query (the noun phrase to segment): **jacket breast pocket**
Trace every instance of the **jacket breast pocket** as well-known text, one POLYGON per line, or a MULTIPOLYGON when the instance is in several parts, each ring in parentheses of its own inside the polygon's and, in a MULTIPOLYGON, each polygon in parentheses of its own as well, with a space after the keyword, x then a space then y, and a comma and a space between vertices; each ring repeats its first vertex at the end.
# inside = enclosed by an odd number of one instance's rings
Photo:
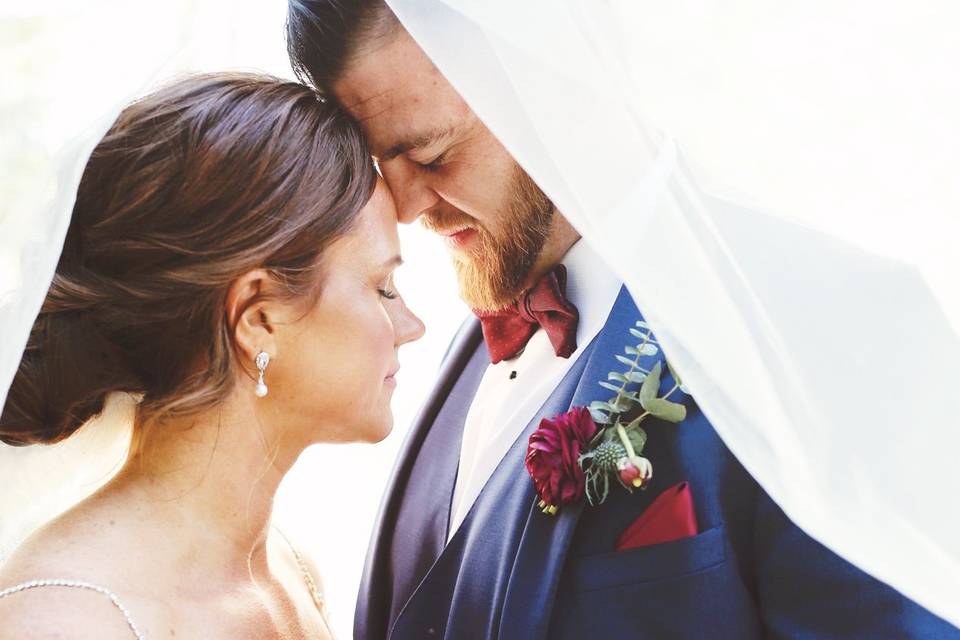
POLYGON ((735 562, 728 558, 727 543, 723 527, 718 527, 689 538, 625 551, 593 555, 572 560, 562 580, 554 608, 548 637, 552 640, 568 640, 597 637, 628 637, 632 640, 686 639, 747 640, 760 637, 759 619, 752 599, 741 579, 735 562))
POLYGON ((694 536, 674 541, 622 551, 590 556, 574 560, 570 568, 570 577, 574 591, 581 592, 609 588, 693 574, 723 563, 726 558, 725 540, 722 527, 717 527, 694 536))

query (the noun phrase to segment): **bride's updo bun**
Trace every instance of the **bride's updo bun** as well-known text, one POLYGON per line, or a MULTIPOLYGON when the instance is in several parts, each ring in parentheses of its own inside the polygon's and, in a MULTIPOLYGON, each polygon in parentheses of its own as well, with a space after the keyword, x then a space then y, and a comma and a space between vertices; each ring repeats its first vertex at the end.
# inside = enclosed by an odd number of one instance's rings
POLYGON ((95 149, 84 170, 61 258, 0 416, 0 440, 14 446, 61 441, 103 410, 105 398, 113 390, 141 394, 140 417, 182 415, 218 404, 231 389, 235 354, 224 308, 227 289, 234 279, 254 268, 269 268, 291 298, 315 299, 321 285, 315 268, 325 247, 348 231, 375 188, 376 173, 357 125, 305 86, 261 75, 232 73, 195 76, 173 84, 127 106, 95 149))

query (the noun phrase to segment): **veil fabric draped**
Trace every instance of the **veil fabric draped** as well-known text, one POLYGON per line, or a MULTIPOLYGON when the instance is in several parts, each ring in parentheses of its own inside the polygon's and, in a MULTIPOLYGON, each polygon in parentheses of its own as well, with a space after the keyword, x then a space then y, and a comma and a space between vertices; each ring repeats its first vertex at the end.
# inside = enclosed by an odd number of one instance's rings
MULTIPOLYGON (((655 3, 645 0, 387 0, 404 24, 482 119, 628 285, 694 396, 736 456, 795 521, 823 544, 960 626, 960 513, 956 506, 960 360, 960 255, 953 247, 960 233, 960 101, 955 71, 957 7, 947 0, 918 4, 815 0, 796 7, 744 0, 733 5, 701 0, 655 3)), ((139 3, 97 0, 81 7, 27 8, 16 19, 53 21, 48 42, 27 43, 15 58, 29 60, 36 85, 57 88, 56 109, 31 112, 31 121, 4 125, 4 139, 45 144, 51 156, 30 156, 17 143, 16 170, 45 167, 0 208, 0 403, 6 392, 57 261, 81 168, 90 150, 121 105, 143 89, 144 80, 181 69, 249 64, 286 71, 286 60, 262 58, 255 43, 267 40, 283 56, 281 23, 265 36, 264 3, 178 0, 147 9, 139 3), (82 130, 65 162, 52 162, 53 148, 82 130), (47 167, 64 166, 59 179, 47 167)), ((72 499, 58 492, 68 477, 78 493, 88 492, 115 466, 123 446, 114 449, 81 437, 45 451, 1 449, 0 558, 20 534, 72 499)))
POLYGON ((830 549, 960 626, 960 476, 956 475, 960 406, 960 258, 953 248, 960 228, 960 90, 951 62, 960 59, 960 46, 950 32, 960 13, 953 3, 812 2, 796 7, 746 0, 739 3, 553 0, 387 0, 399 19, 455 88, 580 232, 624 279, 688 388, 734 454, 794 521, 830 549))
MULTIPOLYGON (((279 75, 291 76, 283 42, 284 5, 271 6, 249 0, 238 3, 225 0, 177 0, 155 5, 109 0, 93 0, 80 6, 67 3, 8 3, 0 8, 0 24, 6 89, 0 122, 0 150, 4 171, 0 179, 0 371, 0 407, 5 400, 30 331, 53 276, 69 222, 81 174, 91 152, 126 104, 160 84, 188 72, 252 65, 279 75)), ((35 527, 93 491, 117 471, 125 458, 132 418, 131 404, 118 398, 111 402, 102 420, 94 421, 68 440, 48 447, 15 448, 0 445, 0 562, 35 527)))

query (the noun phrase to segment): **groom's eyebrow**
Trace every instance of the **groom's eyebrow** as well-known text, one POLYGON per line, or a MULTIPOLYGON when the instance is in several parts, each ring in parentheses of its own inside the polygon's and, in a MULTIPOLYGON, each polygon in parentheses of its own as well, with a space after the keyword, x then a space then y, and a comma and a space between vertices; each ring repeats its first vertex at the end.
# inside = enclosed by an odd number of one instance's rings
POLYGON ((381 154, 374 156, 379 163, 383 163, 393 159, 402 154, 415 149, 427 147, 435 144, 452 135, 454 129, 450 128, 437 128, 418 134, 407 140, 404 140, 394 145, 381 154))

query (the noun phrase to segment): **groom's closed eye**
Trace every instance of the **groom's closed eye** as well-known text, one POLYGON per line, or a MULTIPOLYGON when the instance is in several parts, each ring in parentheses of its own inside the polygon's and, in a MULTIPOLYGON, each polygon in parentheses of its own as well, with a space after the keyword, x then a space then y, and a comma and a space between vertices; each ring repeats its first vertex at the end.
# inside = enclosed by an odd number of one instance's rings
MULTIPOLYGON (((436 128, 425 132, 413 135, 407 139, 395 144, 382 153, 373 155, 377 162, 383 164, 402 154, 417 151, 431 151, 440 148, 454 136, 455 128, 436 128)), ((422 165, 419 160, 411 158, 415 162, 422 165)))
POLYGON ((430 171, 435 171, 441 167, 445 159, 447 154, 444 152, 434 156, 431 160, 423 159, 419 159, 411 157, 410 159, 419 165, 424 169, 430 171))

